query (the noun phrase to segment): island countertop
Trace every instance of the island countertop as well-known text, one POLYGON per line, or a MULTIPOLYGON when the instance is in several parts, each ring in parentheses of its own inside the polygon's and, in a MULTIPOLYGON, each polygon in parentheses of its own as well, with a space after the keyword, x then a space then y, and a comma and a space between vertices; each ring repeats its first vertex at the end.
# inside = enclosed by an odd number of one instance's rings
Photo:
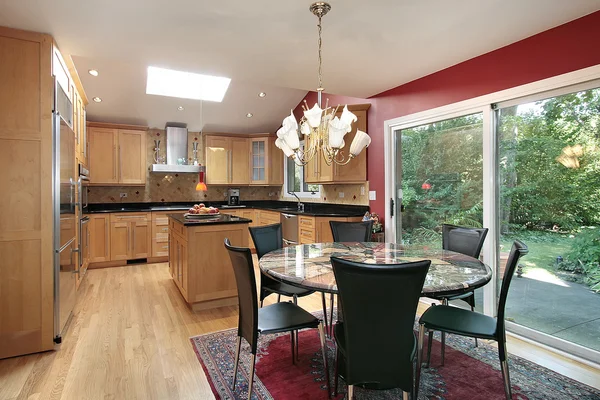
POLYGON ((213 216, 200 219, 189 219, 185 218, 183 214, 167 214, 168 217, 186 226, 204 226, 208 225, 229 224, 248 224, 253 221, 250 219, 235 216, 226 214, 221 214, 213 216))

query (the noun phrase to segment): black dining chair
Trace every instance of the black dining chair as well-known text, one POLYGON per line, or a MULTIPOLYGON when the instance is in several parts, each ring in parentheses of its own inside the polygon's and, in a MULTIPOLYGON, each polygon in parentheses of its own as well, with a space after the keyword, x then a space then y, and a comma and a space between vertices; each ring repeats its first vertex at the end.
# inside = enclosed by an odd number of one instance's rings
MULTIPOLYGON (((474 258, 479 258, 483 244, 488 232, 488 228, 476 228, 464 227, 448 224, 442 224, 442 248, 448 250, 467 255, 474 258)), ((475 311, 475 295, 473 290, 449 296, 437 295, 428 295, 427 297, 439 300, 444 305, 448 305, 451 300, 461 300, 470 305, 471 311, 475 311)), ((445 333, 442 332, 441 339, 442 344, 441 349, 441 364, 444 365, 445 357, 445 333)), ((429 333, 429 345, 428 352, 430 352, 433 336, 431 330, 429 333)), ((475 346, 478 345, 477 339, 475 339, 475 346)))
POLYGON ((335 366, 334 395, 337 395, 338 372, 343 376, 348 386, 348 399, 352 400, 355 385, 376 389, 401 388, 405 399, 414 391, 413 376, 413 363, 415 358, 417 341, 413 330, 416 312, 420 296, 431 261, 427 260, 400 264, 370 264, 347 261, 333 256, 331 261, 337 285, 341 305, 343 309, 343 322, 337 323, 334 330, 337 347, 335 366))
POLYGON ((506 399, 511 399, 511 389, 506 350, 505 317, 505 306, 511 281, 516 267, 520 258, 528 253, 528 249, 526 245, 517 239, 513 244, 506 265, 499 298, 496 319, 476 312, 447 305, 432 306, 425 311, 420 319, 417 369, 416 376, 416 392, 418 393, 423 351, 424 334, 426 329, 445 332, 469 337, 493 340, 498 342, 499 357, 503 379, 506 399))
MULTIPOLYGON (((254 243, 256 249, 256 253, 259 260, 267 253, 274 250, 281 249, 283 246, 282 227, 280 223, 257 227, 249 227, 250 234, 254 243)), ((315 291, 298 287, 275 280, 261 270, 260 273, 260 307, 262 307, 264 299, 271 294, 278 294, 278 303, 282 296, 292 297, 294 304, 297 304, 297 298, 307 296, 316 292, 315 291)), ((325 294, 321 292, 322 298, 325 327, 327 331, 327 319, 325 294)))
MULTIPOLYGON (((330 226, 334 242, 370 242, 371 240, 373 221, 372 220, 364 222, 353 222, 329 221, 330 226)), ((329 324, 331 330, 333 327, 333 319, 334 297, 333 292, 330 296, 330 306, 331 312, 329 324)), ((327 320, 327 313, 325 307, 325 298, 323 294, 323 303, 325 319, 327 320)))
POLYGON ((239 314, 236 353, 232 388, 235 389, 242 337, 249 343, 252 356, 252 361, 249 379, 248 398, 251 399, 255 366, 258 339, 259 335, 290 332, 292 359, 292 364, 296 361, 294 331, 307 328, 318 328, 321 345, 328 397, 330 397, 329 373, 327 363, 325 335, 322 321, 300 307, 290 302, 280 302, 262 308, 258 308, 257 288, 252 259, 251 249, 232 246, 229 239, 225 239, 224 244, 229 254, 233 268, 237 286, 239 307, 239 314))
POLYGON ((373 221, 360 222, 352 222, 330 221, 329 222, 333 237, 335 242, 370 242, 371 240, 373 221))

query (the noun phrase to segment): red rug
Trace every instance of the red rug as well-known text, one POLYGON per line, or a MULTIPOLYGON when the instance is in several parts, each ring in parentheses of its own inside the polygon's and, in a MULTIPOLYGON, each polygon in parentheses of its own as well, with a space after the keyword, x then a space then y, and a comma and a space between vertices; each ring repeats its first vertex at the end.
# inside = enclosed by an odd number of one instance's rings
MULTIPOLYGON (((447 339, 446 360, 444 368, 439 365, 440 343, 434 339, 431 368, 424 368, 419 395, 419 399, 461 400, 466 399, 504 400, 504 394, 497 353, 494 347, 481 343, 478 348, 474 347, 472 339, 449 335, 447 339)), ((296 365, 292 365, 289 333, 260 337, 252 399, 327 399, 322 360, 317 330, 300 331, 299 360, 296 365)), ((247 399, 249 365, 251 360, 247 343, 243 340, 235 392, 231 390, 237 329, 232 329, 190 338, 216 398, 221 399, 247 399)), ((599 391, 515 356, 510 356, 509 360, 514 399, 561 399, 600 400, 599 391)), ((378 391, 356 388, 355 399, 394 399, 403 398, 399 390, 378 391)), ((333 364, 334 350, 333 343, 329 341, 328 360, 333 390, 333 364)), ((342 399, 346 389, 344 381, 340 379, 340 394, 336 399, 342 399)))

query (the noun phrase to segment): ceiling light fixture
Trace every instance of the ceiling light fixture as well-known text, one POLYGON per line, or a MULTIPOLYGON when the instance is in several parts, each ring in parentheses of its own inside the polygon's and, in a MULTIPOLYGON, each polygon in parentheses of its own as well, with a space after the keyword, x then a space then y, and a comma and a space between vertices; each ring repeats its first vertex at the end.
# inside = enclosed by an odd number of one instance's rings
POLYGON ((93 101, 97 103, 103 102, 101 101, 103 100, 99 97, 93 97, 93 101))
POLYGON ((88 73, 93 76, 95 77, 99 75, 99 72, 98 71, 94 69, 90 69, 89 71, 88 69, 88 73))
POLYGON ((321 109, 323 88, 322 83, 322 42, 321 35, 322 31, 321 20, 331 9, 330 3, 322 2, 315 2, 308 8, 318 19, 318 74, 317 103, 310 110, 306 101, 303 106, 304 112, 299 125, 292 111, 290 115, 283 120, 282 126, 277 132, 276 146, 282 150, 286 156, 294 160, 297 165, 305 165, 319 153, 321 153, 327 165, 334 163, 341 165, 347 164, 371 143, 371 139, 365 132, 358 130, 350 146, 349 153, 347 157, 342 150, 345 145, 344 136, 352 130, 352 123, 357 121, 357 117, 344 106, 340 116, 336 116, 340 106, 334 107, 329 107, 327 102, 325 109, 321 109), (305 149, 301 149, 299 137, 304 134, 307 145, 305 149))
POLYGON ((253 114, 252 113, 248 113, 247 112, 246 117, 249 118, 253 117, 253 114))
POLYGON ((180 106, 176 109, 179 111, 183 111, 184 109, 184 107, 182 106, 180 106))
POLYGON ((149 94, 189 99, 213 101, 218 102, 222 101, 231 81, 230 78, 212 76, 173 70, 149 66, 147 72, 147 82, 146 93, 149 94))
POLYGON ((266 97, 266 93, 265 92, 261 92, 257 95, 262 98, 266 97))

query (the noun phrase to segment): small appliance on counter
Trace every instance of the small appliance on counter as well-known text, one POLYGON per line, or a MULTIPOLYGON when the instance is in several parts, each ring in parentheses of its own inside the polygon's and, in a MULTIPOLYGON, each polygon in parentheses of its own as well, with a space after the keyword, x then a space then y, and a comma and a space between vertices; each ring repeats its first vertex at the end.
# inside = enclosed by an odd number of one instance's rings
POLYGON ((240 195, 239 197, 240 190, 238 189, 234 189, 230 188, 229 190, 228 188, 228 194, 227 196, 228 200, 227 205, 230 206, 239 206, 240 204, 240 195))

